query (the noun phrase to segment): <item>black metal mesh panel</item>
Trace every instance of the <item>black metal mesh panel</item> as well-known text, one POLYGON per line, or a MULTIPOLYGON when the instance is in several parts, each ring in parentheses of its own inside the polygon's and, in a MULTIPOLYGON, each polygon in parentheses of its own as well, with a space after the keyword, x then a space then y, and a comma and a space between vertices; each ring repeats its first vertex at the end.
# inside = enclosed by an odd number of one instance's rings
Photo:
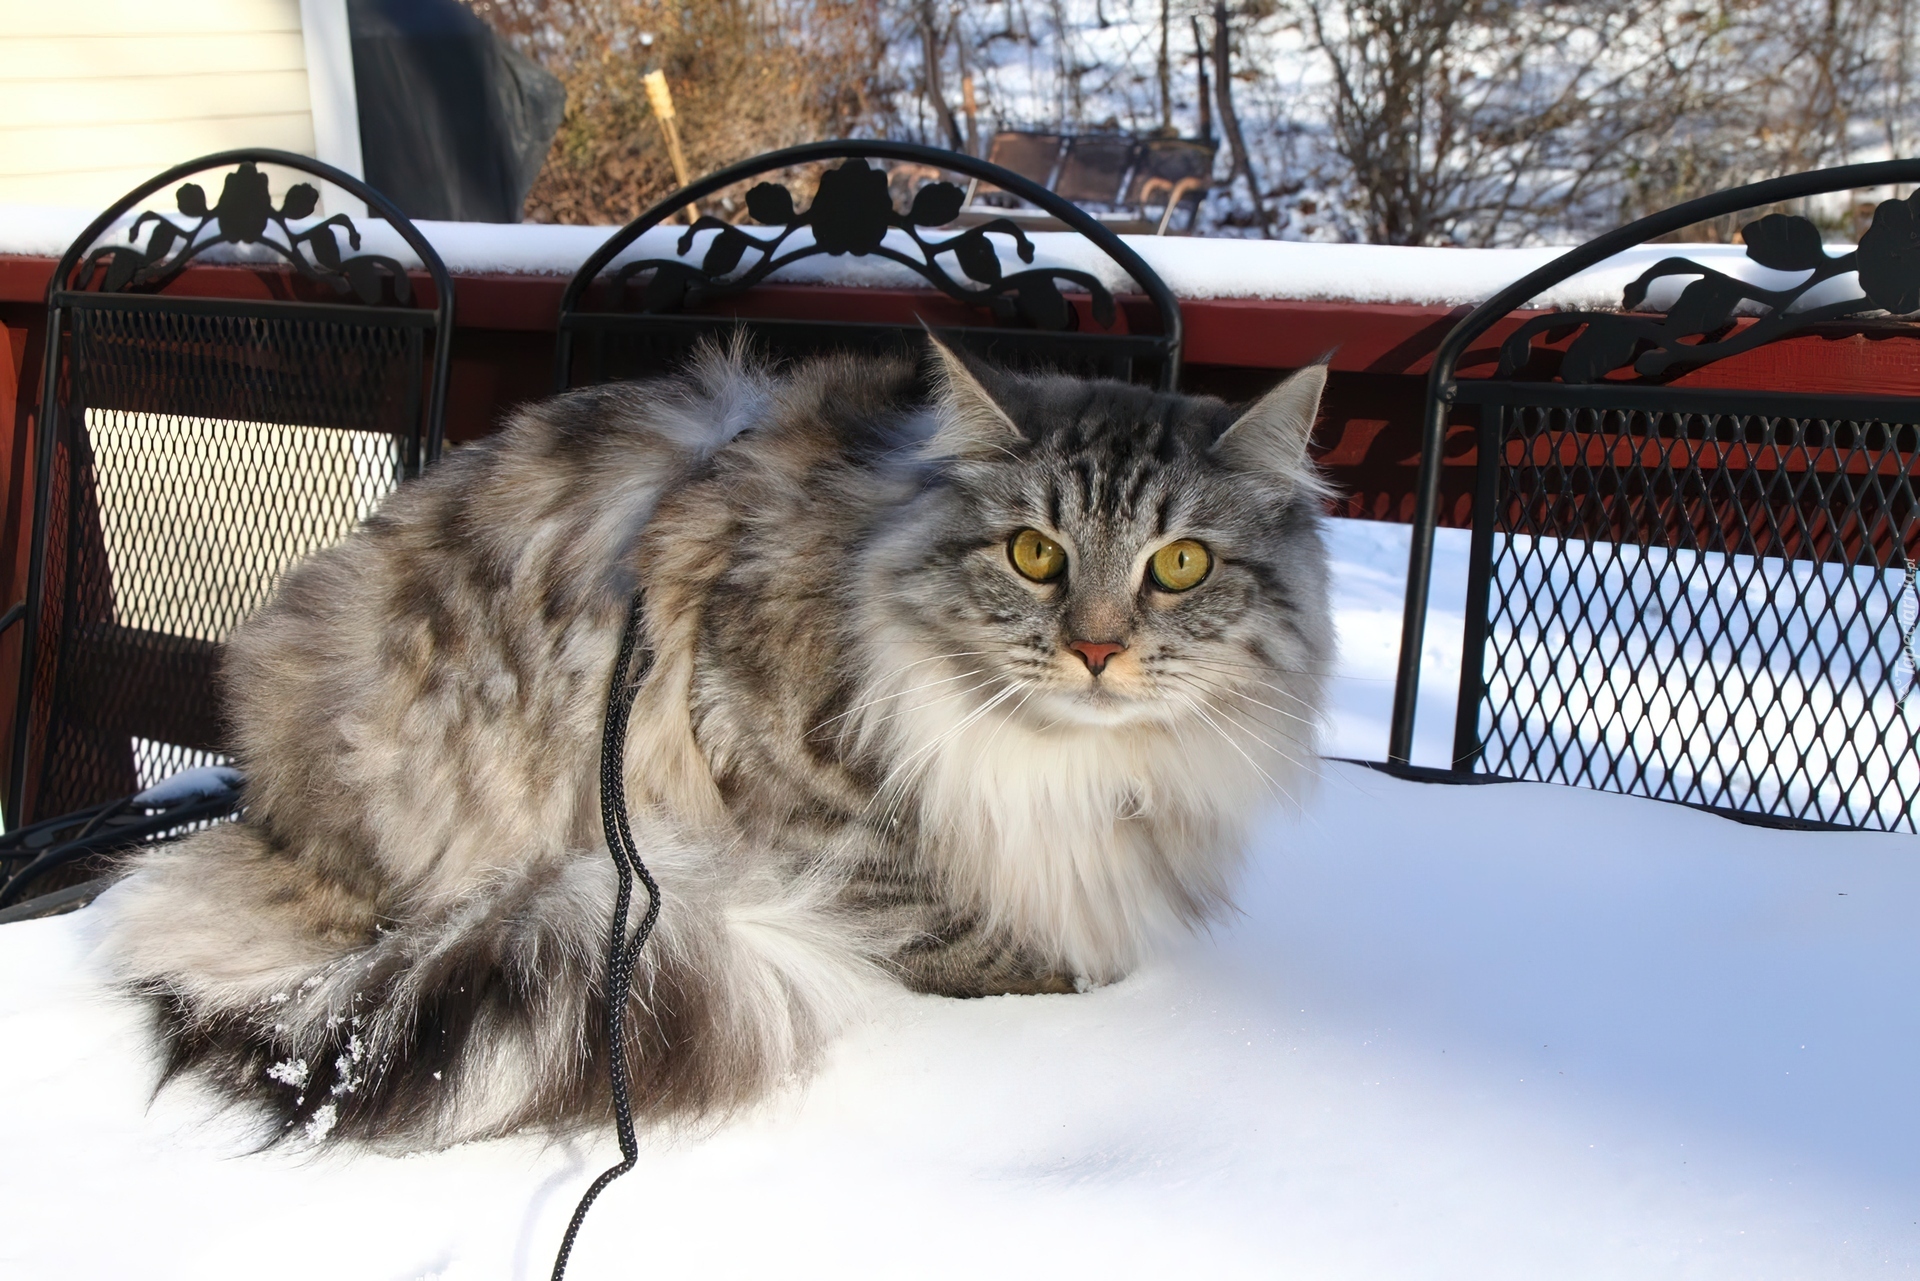
POLYGON ((76 305, 71 313, 73 403, 92 409, 115 409, 242 421, 302 424, 415 436, 422 399, 422 313, 339 307, 292 308, 286 315, 187 310, 185 301, 137 298, 76 305))
MULTIPOLYGON (((927 350, 920 330, 896 325, 732 320, 676 316, 594 316, 577 325, 571 385, 657 376, 682 370, 700 342, 729 342, 742 332, 758 351, 779 359, 795 360, 838 352, 890 354, 919 359, 927 350)), ((1162 356, 1153 338, 973 328, 938 330, 943 340, 1007 368, 1126 380, 1158 373, 1162 356)))
POLYGON ((417 448, 423 376, 423 331, 403 313, 374 313, 376 320, 177 312, 136 306, 77 306, 70 314, 72 352, 50 548, 39 696, 47 716, 36 732, 42 769, 30 820, 111 799, 189 765, 220 762, 221 725, 215 685, 221 641, 269 595, 281 572, 346 535, 396 484, 417 448))
POLYGON ((1914 469, 1920 450, 1920 426, 1886 421, 1622 408, 1521 405, 1489 409, 1482 441, 1496 455, 1477 521, 1486 550, 1487 623, 1476 691, 1471 620, 1460 749, 1488 772, 1848 826, 1915 830, 1920 784, 1920 694, 1914 691, 1913 635, 1919 606, 1912 557, 1920 556, 1914 469))

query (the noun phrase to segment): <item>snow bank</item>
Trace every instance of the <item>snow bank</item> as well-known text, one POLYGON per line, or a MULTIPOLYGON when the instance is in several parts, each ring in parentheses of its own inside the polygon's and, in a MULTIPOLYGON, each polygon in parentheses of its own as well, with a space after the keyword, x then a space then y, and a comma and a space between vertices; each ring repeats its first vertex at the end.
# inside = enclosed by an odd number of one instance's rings
MULTIPOLYGON (((1477 302, 1564 252, 1563 248, 1453 249, 1226 239, 1130 236, 1124 238, 1182 299, 1262 298, 1446 305, 1477 302)), ((571 274, 617 229, 609 227, 422 222, 418 224, 452 272, 571 274)), ((1652 264, 1677 253, 1776 290, 1798 282, 1805 274, 1767 271, 1749 262, 1741 245, 1651 245, 1630 251, 1533 301, 1535 306, 1562 308, 1615 307, 1626 284, 1652 264)), ((0 204, 0 253, 58 256, 84 228, 95 211, 0 204)), ((910 271, 885 259, 820 256, 795 264, 777 278, 790 281, 876 287, 916 287, 924 283, 910 271)), ((1087 270, 1116 292, 1135 288, 1125 274, 1076 233, 1034 233, 1035 263, 1087 270)), ((385 223, 365 222, 362 251, 387 254, 412 267, 419 261, 385 223)), ((658 228, 620 259, 672 256, 683 228, 658 228)), ((1667 280, 1653 291, 1648 304, 1656 309, 1668 305, 1686 280, 1667 280)), ((1009 272, 1027 268, 1004 241, 1003 268, 1009 272)), ((702 233, 688 256, 697 261, 713 233, 702 233)), ((245 254, 228 251, 208 255, 214 261, 242 259, 245 254)), ((1825 291, 1807 305, 1832 300, 1825 291)), ((894 241, 905 248, 904 234, 895 232, 894 241)))
MULTIPOLYGON (((1304 817, 1276 816, 1262 831, 1238 916, 1111 987, 1081 996, 957 1001, 908 997, 842 1041, 812 1085, 701 1137, 651 1143, 589 1218, 570 1276, 1153 1278, 1753 1278, 1875 1275, 1920 1267, 1920 1152, 1910 1140, 1920 1122, 1920 961, 1910 925, 1920 904, 1920 837, 1763 831, 1658 803, 1532 784, 1431 788, 1332 763, 1304 817)), ((157 1065, 143 1046, 144 1014, 102 985, 94 912, 0 928, 0 1191, 0 1274, 51 1275, 542 1278, 578 1192, 616 1156, 611 1135, 576 1144, 505 1140, 427 1156, 247 1154, 244 1134, 185 1088, 148 1100, 157 1065)), ((1334 537, 1345 648, 1334 749, 1377 754, 1385 742, 1376 616, 1396 600, 1405 546, 1388 525, 1339 522, 1334 537)), ((1444 539, 1433 634, 1457 633, 1456 548, 1444 539)), ((1445 646, 1430 655, 1429 690, 1444 683, 1445 646)))

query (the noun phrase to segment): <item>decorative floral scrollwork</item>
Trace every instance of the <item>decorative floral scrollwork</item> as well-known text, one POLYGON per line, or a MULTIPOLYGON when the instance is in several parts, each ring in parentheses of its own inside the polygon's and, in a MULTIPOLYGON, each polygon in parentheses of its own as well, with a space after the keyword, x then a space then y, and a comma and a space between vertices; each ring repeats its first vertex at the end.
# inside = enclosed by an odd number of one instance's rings
POLYGON ((648 259, 627 263, 612 275, 612 308, 624 308, 629 288, 645 273, 637 304, 642 312, 671 312, 748 289, 791 262, 820 254, 881 257, 902 264, 954 299, 988 309, 1003 322, 1023 322, 1041 330, 1064 331, 1077 327, 1077 314, 1055 282, 1066 281, 1088 291, 1095 321, 1110 328, 1117 314, 1112 295, 1093 275, 1075 269, 1046 267, 1006 274, 991 236, 1009 236, 1021 261, 1031 263, 1036 252, 1025 232, 1009 219, 997 219, 947 238, 927 239, 921 229, 941 227, 957 217, 965 197, 960 188, 942 181, 922 186, 906 213, 898 212, 889 194, 886 172, 853 158, 822 174, 812 206, 799 212, 788 189, 772 183, 759 183, 746 194, 747 211, 757 224, 779 230, 771 236, 757 235, 718 218, 703 216, 686 229, 676 248, 682 259, 648 259), (685 261, 702 233, 713 233, 697 265, 685 261), (918 256, 887 242, 889 231, 904 231, 918 256), (811 230, 811 243, 783 249, 802 227, 811 230), (749 251, 756 257, 742 270, 749 251))
POLYGON ((273 207, 267 176, 249 161, 225 176, 219 200, 209 208, 205 191, 198 183, 185 183, 174 193, 180 222, 152 210, 139 214, 127 232, 132 245, 104 245, 93 250, 79 267, 74 280, 83 289, 98 276, 97 288, 103 292, 163 287, 202 254, 220 244, 259 245, 274 253, 306 277, 329 285, 337 293, 353 292, 364 304, 376 305, 381 301, 383 281, 391 281, 396 301, 405 304, 411 301, 410 281, 403 267, 393 258, 370 254, 343 258, 335 229, 343 232, 351 249, 359 249, 362 235, 347 216, 339 213, 298 231, 291 224, 314 214, 320 193, 306 182, 290 187, 278 208, 273 207), (148 235, 144 249, 137 246, 144 231, 148 235), (270 227, 277 228, 280 240, 269 235, 270 227))
POLYGON ((1851 253, 1829 255, 1816 225, 1806 218, 1774 213, 1749 222, 1740 230, 1749 260, 1775 271, 1808 273, 1802 281, 1781 290, 1768 290, 1678 256, 1660 260, 1624 289, 1620 313, 1567 312, 1538 317, 1521 326, 1502 344, 1499 375, 1510 376, 1529 362, 1532 338, 1544 332, 1554 342, 1580 330, 1561 358, 1559 373, 1565 383, 1591 383, 1629 365, 1642 377, 1657 378, 1757 347, 1819 322, 1880 310, 1902 317, 1920 310, 1920 191, 1910 198, 1886 200, 1877 207, 1871 226, 1851 253), (1629 314, 1644 302, 1652 282, 1670 276, 1698 277, 1684 287, 1664 317, 1629 314), (1793 310, 1794 304, 1825 281, 1855 272, 1862 296, 1793 310), (1768 311, 1751 325, 1735 333, 1734 314, 1744 302, 1760 303, 1768 311))

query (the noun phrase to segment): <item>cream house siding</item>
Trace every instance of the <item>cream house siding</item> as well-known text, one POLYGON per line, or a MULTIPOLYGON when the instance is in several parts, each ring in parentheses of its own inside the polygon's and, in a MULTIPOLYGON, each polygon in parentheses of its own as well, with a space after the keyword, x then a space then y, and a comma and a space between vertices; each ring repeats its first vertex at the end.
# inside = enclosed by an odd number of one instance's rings
MULTIPOLYGON (((345 0, 188 0, 170 7, 144 0, 0 0, 0 220, 9 204, 63 205, 98 210, 162 171, 208 153, 252 145, 321 157, 354 175, 361 170, 345 0)), ((99 515, 116 621, 126 627, 197 639, 219 639, 291 560, 341 538, 395 483, 398 449, 389 439, 320 423, 301 425, 219 422, 89 408, 85 421, 96 463, 99 515), (305 545, 261 546, 260 511, 304 518, 305 545), (244 470, 257 498, 263 485, 274 488, 264 504, 236 504, 220 481, 244 470)), ((132 744, 142 787, 185 767, 218 759, 182 746, 136 739, 132 744)), ((364 213, 358 202, 322 182, 322 212, 364 213)), ((276 199, 294 178, 287 170, 267 168, 276 199)), ((198 179, 216 199, 223 176, 217 169, 198 179)), ((176 197, 165 189, 148 203, 167 210, 176 197)))
POLYGON ((170 6, 132 0, 0 0, 0 202, 102 207, 161 170, 207 152, 242 146, 266 146, 315 155, 315 135, 300 0, 197 0, 170 6))

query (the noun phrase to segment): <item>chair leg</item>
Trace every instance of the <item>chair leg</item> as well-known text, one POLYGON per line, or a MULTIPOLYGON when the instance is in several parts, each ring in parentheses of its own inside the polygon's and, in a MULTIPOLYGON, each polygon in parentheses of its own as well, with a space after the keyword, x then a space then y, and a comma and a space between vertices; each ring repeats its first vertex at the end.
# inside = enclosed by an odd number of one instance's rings
MULTIPOLYGON (((1154 235, 1165 235, 1177 208, 1189 195, 1204 196, 1206 185, 1201 179, 1187 178, 1173 185, 1168 195, 1165 207, 1154 235)), ((1199 200, 1195 200, 1193 218, 1197 218, 1199 200)))

